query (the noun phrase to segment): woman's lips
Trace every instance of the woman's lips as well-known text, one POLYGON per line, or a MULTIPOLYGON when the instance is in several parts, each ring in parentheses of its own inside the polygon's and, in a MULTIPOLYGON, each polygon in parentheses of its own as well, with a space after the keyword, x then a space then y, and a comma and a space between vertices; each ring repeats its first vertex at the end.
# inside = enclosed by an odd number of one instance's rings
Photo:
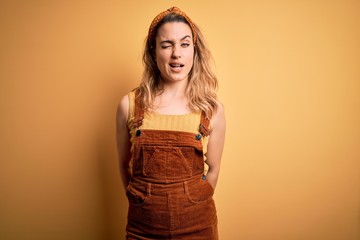
POLYGON ((176 72, 179 72, 183 69, 184 65, 185 64, 175 63, 171 63, 169 64, 171 69, 176 72))
POLYGON ((169 65, 172 67, 183 67, 184 65, 185 64, 175 63, 170 63, 169 65))

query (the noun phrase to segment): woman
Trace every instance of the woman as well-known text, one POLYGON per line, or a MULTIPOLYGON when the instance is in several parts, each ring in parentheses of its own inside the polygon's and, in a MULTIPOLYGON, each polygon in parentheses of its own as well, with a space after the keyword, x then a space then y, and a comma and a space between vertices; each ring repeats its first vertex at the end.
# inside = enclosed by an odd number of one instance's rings
POLYGON ((174 7, 159 14, 150 25, 143 56, 145 68, 143 78, 139 87, 121 99, 117 112, 117 141, 121 175, 129 202, 128 221, 126 229, 127 239, 218 239, 216 210, 212 196, 217 183, 225 135, 225 120, 223 107, 216 98, 217 79, 210 69, 210 53, 204 44, 204 40, 199 29, 184 12, 174 7))

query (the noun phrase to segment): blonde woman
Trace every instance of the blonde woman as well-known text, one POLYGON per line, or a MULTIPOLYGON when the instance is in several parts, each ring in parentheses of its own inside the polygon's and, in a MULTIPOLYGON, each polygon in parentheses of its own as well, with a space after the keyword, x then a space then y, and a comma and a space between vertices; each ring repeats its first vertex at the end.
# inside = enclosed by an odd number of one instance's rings
POLYGON ((144 73, 140 86, 121 99, 117 112, 117 141, 121 175, 129 202, 128 219, 126 230, 126 239, 218 239, 216 210, 213 196, 219 173, 225 135, 225 118, 222 104, 216 99, 217 79, 211 70, 210 63, 211 55, 205 44, 204 39, 199 29, 189 17, 176 6, 156 15, 150 26, 143 55, 144 73))

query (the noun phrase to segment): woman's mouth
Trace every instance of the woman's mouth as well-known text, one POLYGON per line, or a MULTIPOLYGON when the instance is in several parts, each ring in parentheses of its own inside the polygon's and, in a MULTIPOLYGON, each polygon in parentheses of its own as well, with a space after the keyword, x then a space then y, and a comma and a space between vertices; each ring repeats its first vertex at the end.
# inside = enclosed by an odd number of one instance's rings
POLYGON ((175 68, 180 68, 184 67, 184 64, 179 64, 173 63, 168 65, 170 65, 170 67, 175 68))
POLYGON ((183 70, 184 64, 178 63, 170 63, 169 65, 172 72, 177 73, 179 73, 183 70))

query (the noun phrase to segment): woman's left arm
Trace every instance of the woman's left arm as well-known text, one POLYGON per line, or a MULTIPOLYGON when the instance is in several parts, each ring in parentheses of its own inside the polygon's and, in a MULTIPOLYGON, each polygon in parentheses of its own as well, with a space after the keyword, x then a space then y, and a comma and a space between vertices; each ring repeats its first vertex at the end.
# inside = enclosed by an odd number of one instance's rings
POLYGON ((209 137, 209 139, 206 156, 206 162, 209 167, 206 177, 208 182, 212 185, 213 189, 215 189, 218 177, 220 170, 220 164, 223 150, 224 146, 226 126, 225 121, 225 116, 224 109, 223 105, 219 103, 217 111, 212 117, 211 121, 212 131, 209 137))

